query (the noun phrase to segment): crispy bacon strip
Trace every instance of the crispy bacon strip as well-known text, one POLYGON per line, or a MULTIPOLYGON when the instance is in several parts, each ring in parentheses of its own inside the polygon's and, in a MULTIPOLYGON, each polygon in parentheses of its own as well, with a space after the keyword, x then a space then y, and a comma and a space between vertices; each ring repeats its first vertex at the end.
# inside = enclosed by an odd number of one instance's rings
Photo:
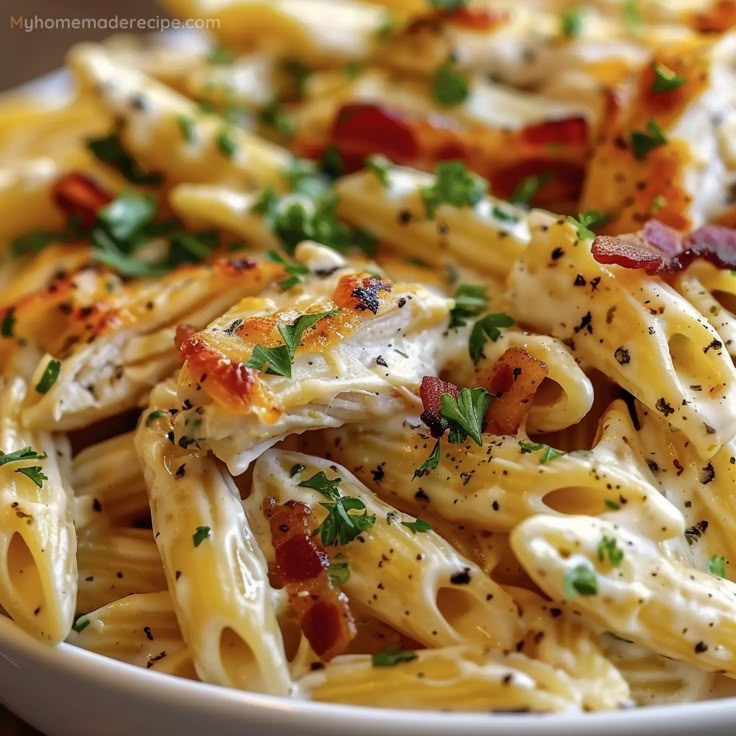
POLYGON ((280 506, 272 496, 264 500, 263 511, 270 524, 276 563, 276 574, 288 592, 290 603, 297 615, 302 630, 316 654, 324 661, 328 661, 345 650, 357 633, 357 629, 346 594, 334 588, 327 573, 330 562, 329 556, 316 537, 312 537, 310 526, 311 508, 300 502, 291 500, 280 506))
POLYGON ((486 431, 498 435, 508 435, 516 433, 529 410, 533 398, 540 385, 549 372, 546 364, 532 356, 525 349, 513 347, 505 351, 490 369, 485 387, 495 398, 486 412, 486 431))
POLYGON ((672 273, 684 270, 697 258, 702 258, 723 269, 736 269, 736 230, 718 225, 705 225, 684 238, 680 233, 655 220, 649 220, 639 233, 616 236, 599 236, 594 240, 591 253, 599 263, 618 265, 626 268, 641 269, 649 274, 672 273))
POLYGON ((442 436, 444 432, 444 428, 440 414, 441 409, 440 396, 446 393, 450 394, 454 397, 458 396, 460 389, 453 383, 444 381, 437 377, 433 376, 424 376, 420 388, 420 396, 424 410, 420 417, 421 419, 428 427, 432 436, 438 438, 442 436))
POLYGON ((73 216, 79 219, 84 226, 91 227, 95 223, 98 210, 112 201, 113 197, 83 171, 72 171, 62 176, 55 182, 52 193, 55 203, 69 216, 73 216))
POLYGON ((441 13, 441 17, 449 23, 474 32, 487 32, 501 24, 507 20, 507 13, 488 8, 470 7, 463 5, 453 10, 441 13))

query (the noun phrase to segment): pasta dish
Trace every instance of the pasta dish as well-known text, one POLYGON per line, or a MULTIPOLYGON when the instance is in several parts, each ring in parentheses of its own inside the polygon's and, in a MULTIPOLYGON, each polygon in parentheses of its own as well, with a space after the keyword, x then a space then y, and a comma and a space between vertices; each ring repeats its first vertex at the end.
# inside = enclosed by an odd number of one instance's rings
POLYGON ((218 18, 216 34, 177 43, 117 37, 74 47, 67 58, 75 92, 58 104, 14 92, 0 101, 0 607, 19 627, 51 645, 64 642, 149 669, 233 688, 299 699, 401 708, 530 713, 585 712, 724 697, 736 693, 736 278, 736 3, 729 0, 597 0, 579 5, 561 0, 166 0, 167 9, 182 18, 218 18))

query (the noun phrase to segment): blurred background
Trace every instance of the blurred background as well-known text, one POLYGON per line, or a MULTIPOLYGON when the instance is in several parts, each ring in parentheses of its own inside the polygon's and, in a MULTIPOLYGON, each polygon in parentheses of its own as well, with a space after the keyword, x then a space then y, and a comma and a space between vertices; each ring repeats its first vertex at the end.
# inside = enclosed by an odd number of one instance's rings
POLYGON ((62 64, 66 50, 75 42, 86 39, 91 40, 111 35, 111 31, 83 29, 58 29, 52 30, 38 29, 28 32, 16 27, 11 29, 11 18, 22 16, 27 20, 37 15, 41 18, 110 17, 117 15, 123 18, 147 18, 166 14, 154 0, 0 0, 0 91, 4 91, 14 86, 57 68, 62 64))

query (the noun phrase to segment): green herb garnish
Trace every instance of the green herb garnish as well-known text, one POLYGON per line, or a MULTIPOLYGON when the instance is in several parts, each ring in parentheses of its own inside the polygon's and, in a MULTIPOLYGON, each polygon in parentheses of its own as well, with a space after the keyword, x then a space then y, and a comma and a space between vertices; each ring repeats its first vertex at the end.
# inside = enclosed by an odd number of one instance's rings
POLYGON ((440 104, 449 106, 453 105, 457 105, 465 101, 469 94, 469 90, 468 83, 462 75, 457 72, 453 64, 448 62, 439 67, 435 74, 432 85, 432 94, 434 99, 440 104))
POLYGON ((412 480, 418 477, 423 477, 428 472, 437 468, 440 460, 440 441, 437 440, 430 454, 419 468, 415 469, 412 480))
POLYGON ((546 444, 527 441, 520 441, 519 444, 522 454, 533 453, 531 452, 542 451, 539 462, 540 465, 552 461, 565 454, 565 452, 557 450, 546 444))
POLYGON ((553 175, 549 172, 543 172, 543 173, 526 177, 519 182, 515 188, 511 196, 511 202, 517 204, 529 207, 540 189, 544 185, 552 179, 553 175))
POLYGON ((207 526, 198 526, 195 531, 192 538, 194 547, 196 548, 200 546, 204 540, 210 537, 211 528, 207 526))
POLYGON ((482 445, 482 439, 481 435, 485 424, 485 414, 493 399, 487 390, 480 387, 474 388, 463 388, 456 397, 447 393, 440 395, 440 416, 448 422, 449 434, 448 440, 452 443, 463 443, 468 436, 478 445, 482 445))
POLYGON ((61 361, 52 358, 47 364, 39 381, 35 388, 36 393, 46 394, 56 382, 59 376, 61 367, 61 361))
POLYGON ((659 93, 670 91, 680 87, 687 82, 686 78, 676 74, 673 70, 660 63, 654 63, 653 68, 655 78, 652 84, 652 92, 659 93))
POLYGON ((598 594, 598 583, 596 575, 593 569, 587 564, 582 564, 570 569, 566 574, 564 580, 564 593, 566 598, 573 599, 578 595, 585 596, 590 596, 598 594))
POLYGON ((113 133, 107 136, 87 140, 87 145, 91 152, 101 161, 115 168, 129 181, 135 184, 155 186, 161 184, 164 176, 157 172, 146 172, 139 165, 125 150, 117 134, 113 133))
POLYGON ((349 560, 343 553, 338 553, 332 560, 327 570, 327 573, 331 583, 335 588, 340 587, 346 583, 350 577, 349 560))
POLYGON ((708 572, 716 576, 723 578, 727 578, 726 561, 724 555, 717 555, 710 558, 707 563, 707 568, 708 572))
POLYGON ((513 326, 514 322, 513 318, 504 313, 496 313, 487 315, 476 321, 472 328, 469 340, 469 353, 473 363, 477 363, 483 355, 483 349, 488 338, 494 342, 501 336, 501 332, 499 328, 505 328, 513 326))
POLYGON ((597 548, 598 561, 603 562, 606 556, 613 567, 619 567, 624 557, 624 551, 618 547, 616 539, 604 535, 601 540, 597 548))
POLYGON ((648 132, 635 130, 630 133, 630 142, 633 155, 638 160, 644 160, 650 151, 668 143, 668 139, 664 132, 654 119, 649 118, 646 124, 646 128, 648 132))
POLYGON ((417 654, 411 651, 401 650, 400 644, 392 644, 381 652, 372 654, 372 665, 375 667, 391 667, 403 662, 411 661, 417 658, 417 654))
POLYGON ((391 161, 381 154, 375 154, 365 158, 365 164, 368 169, 374 173, 384 189, 390 189, 390 177, 391 161))
POLYGON ((43 482, 48 480, 48 478, 43 472, 42 466, 30 466, 28 467, 20 468, 15 471, 17 473, 21 473, 27 477, 39 488, 43 488, 43 482))
POLYGON ((431 526, 428 522, 422 520, 422 519, 417 518, 411 522, 401 522, 401 524, 411 530, 413 534, 420 533, 426 533, 433 530, 431 526))
POLYGON ((485 196, 487 189, 487 182, 480 177, 470 172, 462 161, 447 161, 438 164, 435 170, 435 181, 433 185, 421 188, 420 193, 426 209, 427 217, 431 218, 435 216, 437 207, 444 203, 456 207, 473 207, 485 196))

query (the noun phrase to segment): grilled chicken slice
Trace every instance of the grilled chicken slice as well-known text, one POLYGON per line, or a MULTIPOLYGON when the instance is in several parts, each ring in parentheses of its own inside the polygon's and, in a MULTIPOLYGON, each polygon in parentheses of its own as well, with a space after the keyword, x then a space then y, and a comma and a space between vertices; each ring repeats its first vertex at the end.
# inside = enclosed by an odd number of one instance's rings
MULTIPOLYGON (((227 464, 232 474, 240 474, 266 449, 290 434, 385 416, 418 404, 416 393, 423 374, 435 373, 440 340, 452 302, 417 284, 397 283, 366 271, 361 265, 344 265, 330 272, 318 271, 284 293, 277 288, 259 297, 247 297, 204 329, 180 339, 180 349, 185 362, 179 377, 178 392, 183 405, 175 420, 176 441, 183 446, 193 443, 210 450, 227 464)), ((335 261, 333 252, 304 243, 297 248, 297 257, 308 263, 335 261)))

